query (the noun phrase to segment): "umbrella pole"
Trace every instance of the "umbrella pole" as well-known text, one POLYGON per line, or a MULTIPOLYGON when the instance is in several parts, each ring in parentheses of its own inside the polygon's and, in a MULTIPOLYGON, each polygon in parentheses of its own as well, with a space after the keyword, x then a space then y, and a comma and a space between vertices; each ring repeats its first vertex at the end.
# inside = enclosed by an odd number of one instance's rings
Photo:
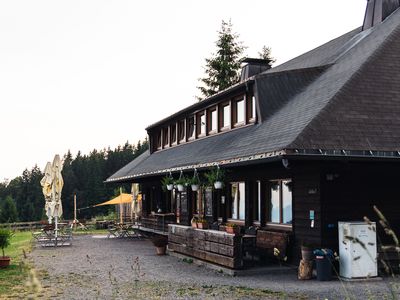
POLYGON ((76 193, 74 193, 74 220, 73 222, 74 230, 76 230, 77 222, 77 218, 76 203, 76 193))
POLYGON ((57 247, 58 230, 58 217, 56 214, 55 219, 55 246, 57 247))
POLYGON ((120 223, 123 224, 122 211, 122 189, 120 186, 120 223))

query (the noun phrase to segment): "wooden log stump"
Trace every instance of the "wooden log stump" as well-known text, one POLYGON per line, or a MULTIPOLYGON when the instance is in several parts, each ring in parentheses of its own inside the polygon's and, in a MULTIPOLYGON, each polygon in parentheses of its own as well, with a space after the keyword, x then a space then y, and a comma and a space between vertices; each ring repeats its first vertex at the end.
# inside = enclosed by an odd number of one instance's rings
POLYGON ((308 280, 312 278, 313 268, 313 261, 309 261, 301 260, 300 263, 298 271, 298 279, 301 280, 308 280))

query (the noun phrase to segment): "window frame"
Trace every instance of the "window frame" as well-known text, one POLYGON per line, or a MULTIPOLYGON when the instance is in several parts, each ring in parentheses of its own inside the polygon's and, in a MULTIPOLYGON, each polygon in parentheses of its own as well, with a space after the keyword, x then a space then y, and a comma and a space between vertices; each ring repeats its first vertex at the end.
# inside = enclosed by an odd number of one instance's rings
POLYGON ((242 126, 246 124, 246 117, 247 119, 246 112, 246 97, 244 94, 242 97, 238 97, 236 98, 232 101, 231 116, 233 127, 237 127, 242 126), (238 118, 238 103, 241 102, 243 103, 243 114, 242 116, 243 120, 239 121, 238 118))
POLYGON ((232 119, 232 110, 230 101, 225 101, 227 102, 222 102, 219 106, 219 118, 218 122, 220 131, 226 131, 231 129, 232 119), (225 120, 225 108, 228 107, 229 112, 228 110, 229 121, 226 123, 229 123, 225 126, 224 124, 225 120))
POLYGON ((197 115, 193 114, 188 117, 187 116, 187 120, 186 129, 187 129, 186 134, 186 140, 189 141, 194 140, 196 137, 196 129, 197 131, 196 124, 196 116, 197 115), (189 136, 191 128, 191 125, 193 128, 193 132, 191 136, 189 136))
POLYGON ((163 148, 168 148, 169 146, 169 127, 166 127, 162 128, 162 148, 165 149, 163 148))
POLYGON ((206 136, 207 130, 206 121, 207 123, 206 116, 206 111, 200 111, 196 113, 196 136, 198 137, 202 137, 206 136), (202 119, 204 116, 204 124, 202 124, 202 119), (204 128, 204 131, 201 130, 204 128))
POLYGON ((292 223, 284 223, 283 220, 284 216, 283 201, 284 203, 283 194, 283 186, 285 181, 287 182, 291 182, 293 186, 293 180, 290 178, 285 178, 281 179, 272 179, 268 181, 268 185, 267 185, 269 192, 269 196, 267 200, 266 211, 267 223, 273 225, 287 226, 291 228, 293 221, 293 191, 290 191, 291 195, 291 214, 292 218, 291 221, 292 223), (271 216, 272 202, 271 204, 272 198, 272 183, 274 182, 278 182, 279 186, 279 222, 273 222, 271 216))
POLYGON ((184 142, 185 142, 186 138, 186 132, 185 119, 184 119, 177 122, 177 142, 180 144, 184 142), (180 138, 181 136, 181 132, 182 134, 182 138, 180 138))
POLYGON ((170 146, 177 145, 178 138, 177 135, 177 123, 174 123, 169 126, 169 134, 170 142, 170 146))
POLYGON ((208 134, 213 134, 218 132, 218 111, 216 106, 215 106, 208 109, 208 113, 207 128, 208 134), (215 128, 212 128, 213 120, 213 113, 215 113, 215 128))
POLYGON ((229 202, 230 207, 229 211, 229 215, 228 219, 234 221, 240 222, 244 222, 246 218, 246 185, 245 181, 234 181, 236 182, 231 182, 229 183, 230 191, 230 204, 229 202), (232 189, 235 184, 237 184, 237 188, 236 193, 240 192, 239 193, 239 200, 236 205, 235 209, 236 214, 234 217, 232 208, 234 204, 234 196, 232 193, 232 189), (241 210, 241 204, 243 204, 243 218, 240 218, 241 210), (243 193, 241 196, 240 191, 240 184, 243 184, 243 193))

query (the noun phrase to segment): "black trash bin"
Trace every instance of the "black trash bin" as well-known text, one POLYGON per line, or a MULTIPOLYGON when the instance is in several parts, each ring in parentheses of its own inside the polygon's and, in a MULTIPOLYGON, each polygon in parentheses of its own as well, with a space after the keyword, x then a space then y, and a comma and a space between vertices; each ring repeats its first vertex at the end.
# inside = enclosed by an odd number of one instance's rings
POLYGON ((330 281, 332 277, 332 265, 330 259, 330 258, 331 257, 323 255, 325 256, 316 256, 317 279, 317 280, 322 281, 330 281))

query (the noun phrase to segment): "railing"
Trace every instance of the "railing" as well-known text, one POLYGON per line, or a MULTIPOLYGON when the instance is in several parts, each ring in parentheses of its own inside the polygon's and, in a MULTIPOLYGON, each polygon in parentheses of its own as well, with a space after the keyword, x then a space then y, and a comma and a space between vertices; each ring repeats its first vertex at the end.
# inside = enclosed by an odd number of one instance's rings
POLYGON ((22 222, 6 223, 2 223, 0 224, 0 228, 9 228, 13 230, 32 230, 37 229, 43 227, 43 223, 39 221, 35 221, 37 222, 22 222))

